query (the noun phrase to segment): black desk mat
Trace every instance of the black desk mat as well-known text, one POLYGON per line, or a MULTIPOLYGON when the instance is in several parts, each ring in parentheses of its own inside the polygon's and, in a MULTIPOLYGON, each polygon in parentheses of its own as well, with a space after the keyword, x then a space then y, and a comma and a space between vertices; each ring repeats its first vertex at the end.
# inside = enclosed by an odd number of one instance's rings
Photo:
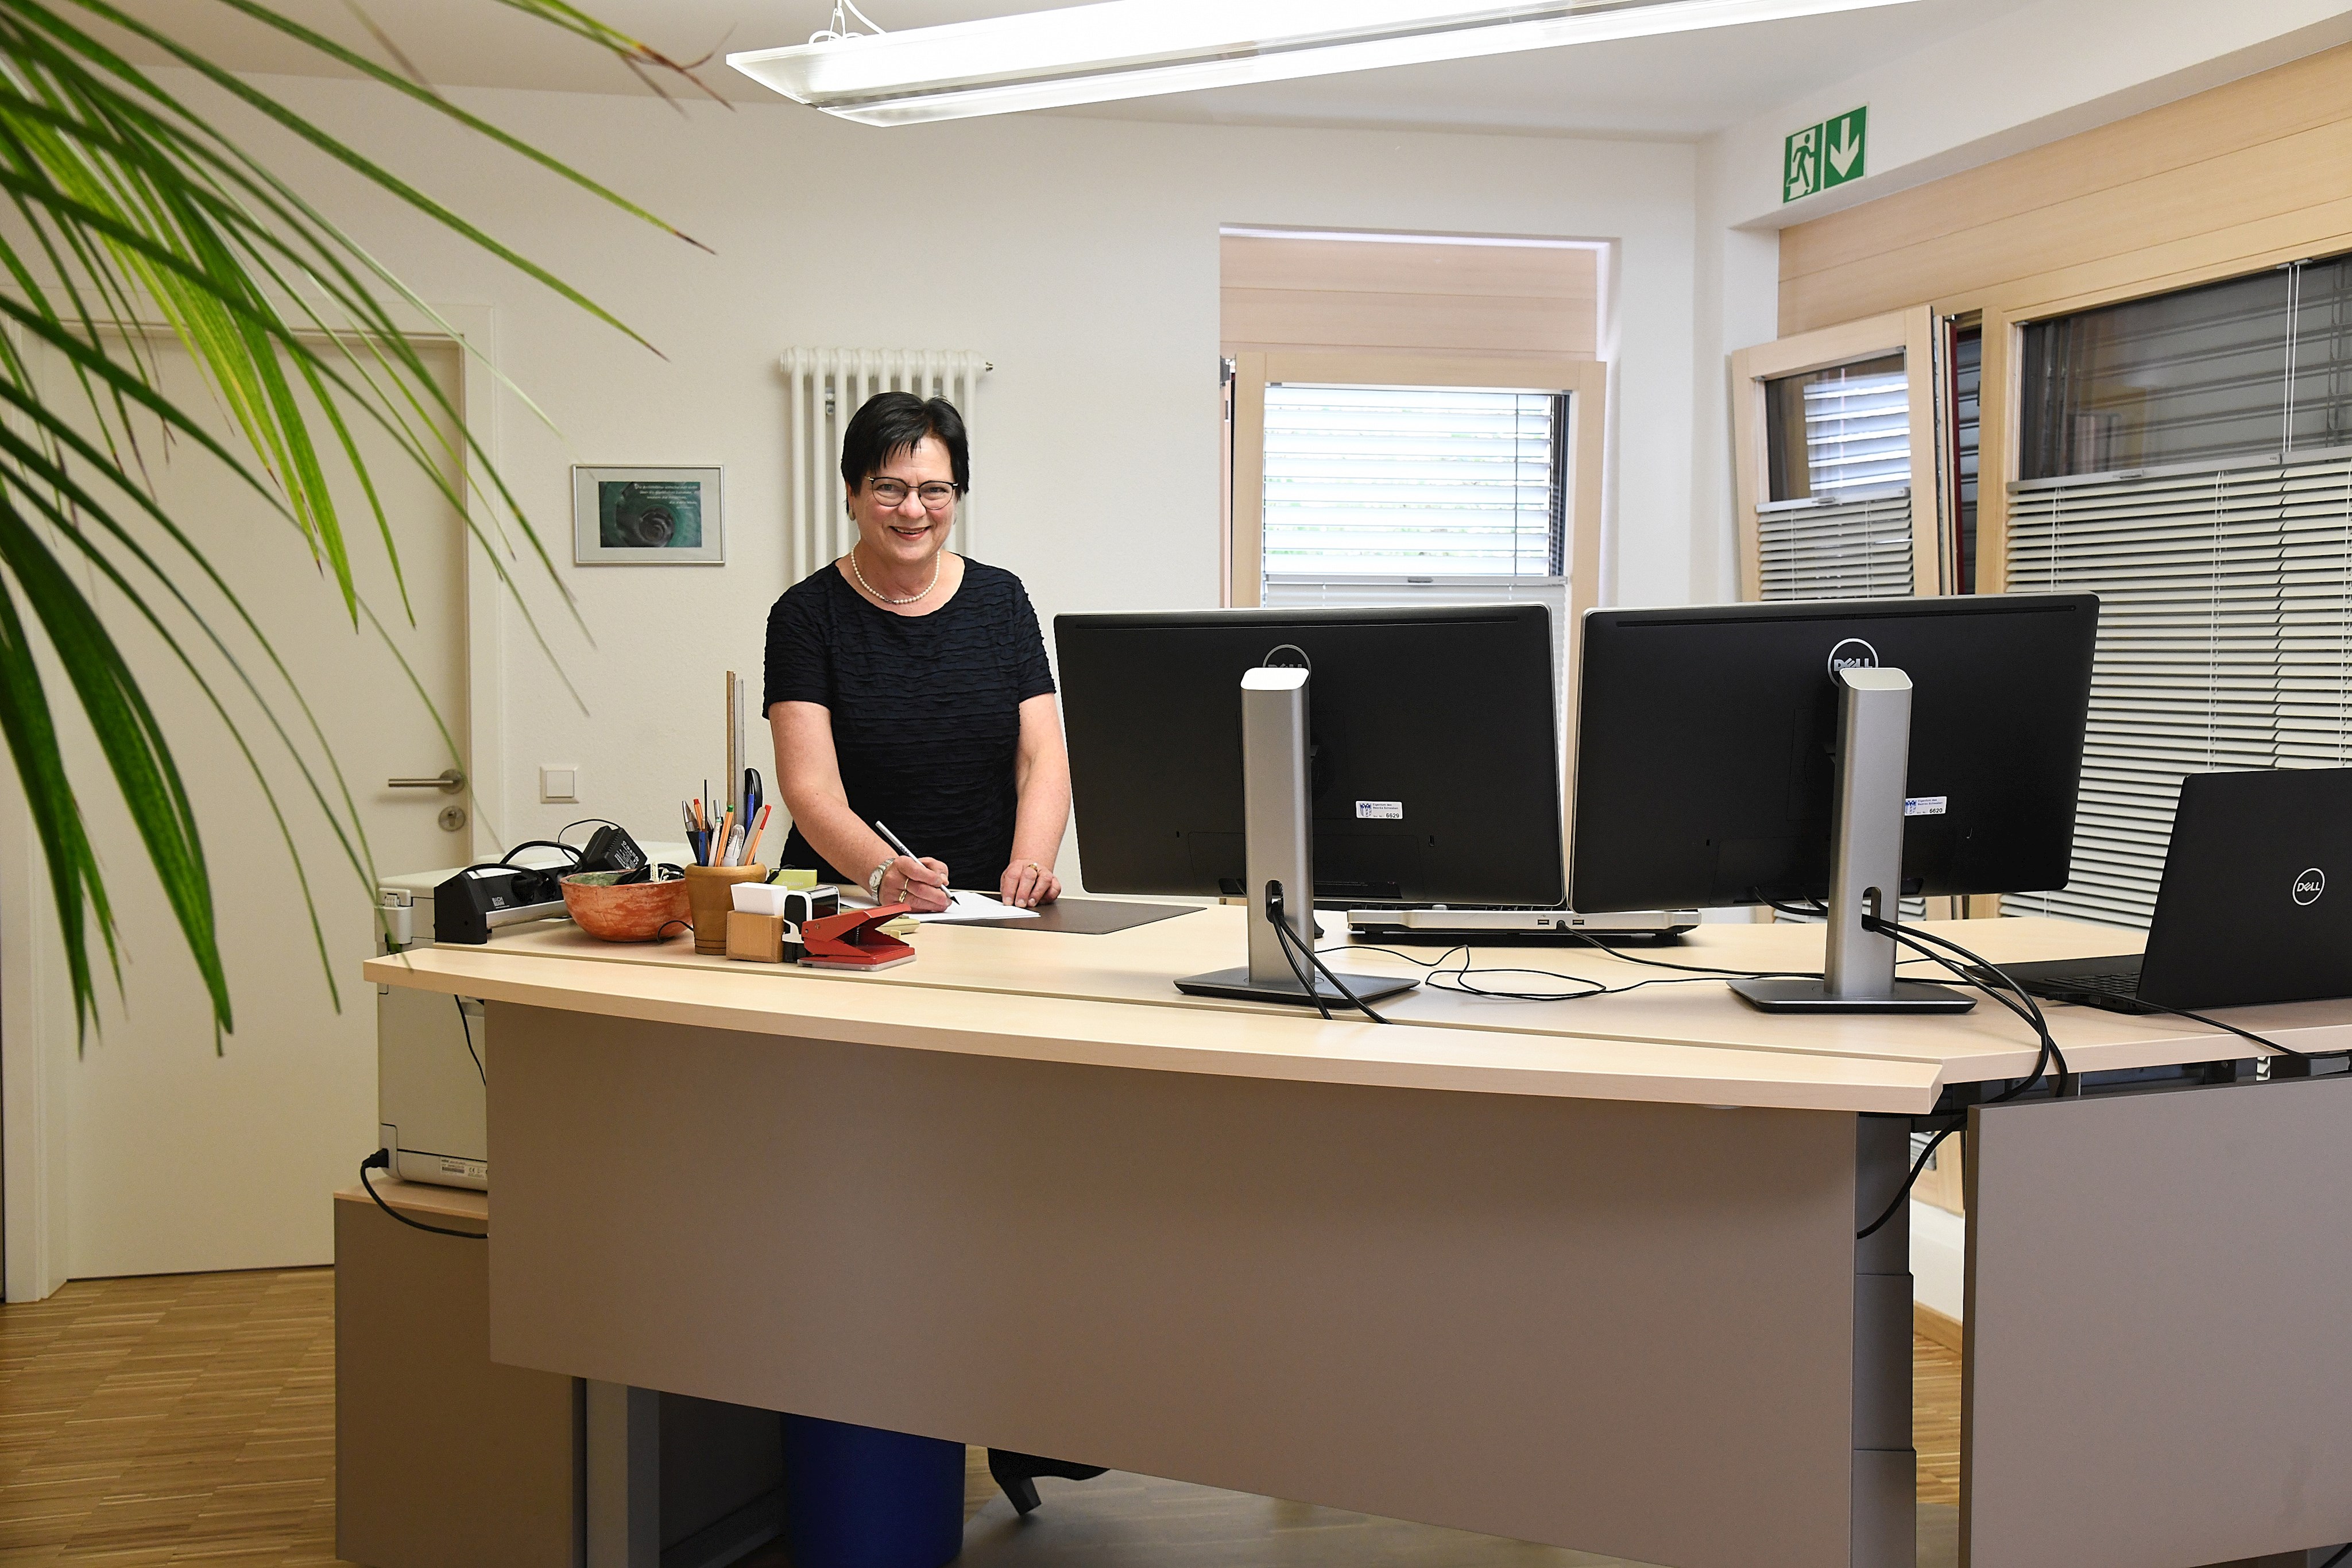
POLYGON ((1196 912, 1198 906, 1138 903, 1087 898, 1063 899, 1038 908, 1034 919, 1015 918, 965 921, 954 923, 963 926, 1092 935, 1109 934, 1196 912))

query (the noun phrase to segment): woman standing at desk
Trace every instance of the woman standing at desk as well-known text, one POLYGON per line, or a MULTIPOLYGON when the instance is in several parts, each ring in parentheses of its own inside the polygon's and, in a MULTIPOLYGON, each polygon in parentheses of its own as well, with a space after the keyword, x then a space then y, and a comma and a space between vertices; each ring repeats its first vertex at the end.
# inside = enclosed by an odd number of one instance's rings
POLYGON ((840 470, 858 538, 849 553, 791 588, 769 615, 764 697, 775 745, 778 786, 794 823, 783 863, 817 865, 822 878, 922 910, 945 909, 947 885, 985 888, 1021 907, 1053 902, 1061 891, 1054 869, 1072 797, 1053 680, 1034 610, 1015 576, 944 549, 970 473, 964 423, 947 401, 887 392, 866 402, 845 429, 840 470), (879 820, 922 859, 898 855, 873 829, 879 820))

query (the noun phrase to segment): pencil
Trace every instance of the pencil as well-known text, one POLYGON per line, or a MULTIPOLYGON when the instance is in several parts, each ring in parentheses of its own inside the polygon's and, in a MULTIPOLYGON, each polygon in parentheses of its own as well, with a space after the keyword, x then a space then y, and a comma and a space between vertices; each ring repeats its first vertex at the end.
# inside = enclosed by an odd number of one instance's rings
POLYGON ((742 863, 749 864, 755 862, 759 844, 763 834, 765 825, 772 810, 772 803, 763 803, 752 827, 742 857, 742 863))

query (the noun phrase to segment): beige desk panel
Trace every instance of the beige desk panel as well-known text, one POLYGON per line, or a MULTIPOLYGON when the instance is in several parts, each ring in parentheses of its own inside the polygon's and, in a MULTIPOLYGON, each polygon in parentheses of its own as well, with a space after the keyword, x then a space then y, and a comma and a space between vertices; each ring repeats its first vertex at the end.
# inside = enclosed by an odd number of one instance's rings
MULTIPOLYGON (((1242 911, 1220 907, 1105 936, 932 926, 919 934, 917 964, 867 977, 698 958, 681 942, 649 946, 601 944, 565 924, 529 928, 481 948, 433 947, 369 963, 367 977, 381 982, 592 1012, 935 1050, 1178 1071, 1454 1090, 1805 1108, 1926 1112, 1943 1083, 2020 1076, 2030 1071, 2035 1049, 2023 1025, 1989 1002, 1966 1017, 1926 1019, 1774 1017, 1757 1013, 1716 984, 1659 986, 1578 1003, 1526 1003, 1461 996, 1427 988, 1382 1006, 1404 1029, 1316 1019, 1297 1011, 1181 997, 1171 978, 1234 960, 1242 948, 1242 911)), ((2235 1055, 2237 1042, 2181 1021, 2053 1007, 2053 1027, 2076 1070, 2114 1070, 2235 1055)), ((1657 956, 1738 969, 1819 967, 1820 927, 1718 924, 1657 956)), ((1997 961, 2132 950, 2137 935, 2049 920, 1958 922, 1948 927, 1997 961)), ((2239 1010, 2237 1019, 2315 1051, 2352 1046, 2352 1002, 2239 1010)), ((1522 964, 1624 984, 1663 972, 1588 949, 1487 949, 1480 962, 1522 964)), ((1350 967, 1397 971, 1411 967, 1380 953, 1353 951, 1350 967)))
POLYGON ((491 1249, 491 1348, 499 1362, 804 1413, 1692 1568, 1810 1568, 1847 1562, 1853 1375, 1854 1119, 1847 1115, 1391 1090, 1183 1074, 903 1051, 492 1004, 499 1224, 491 1249))
POLYGON ((2352 1121, 2352 1077, 2334 1076, 2204 1091, 2020 1103, 1977 1111, 1968 1166, 1969 1262, 1963 1432, 1962 1563, 1983 1568, 2181 1568, 2292 1552, 2352 1539, 2352 1357, 2343 1349, 2346 1302, 2352 1298, 2352 1176, 2347 1174, 2345 1127, 2352 1121))

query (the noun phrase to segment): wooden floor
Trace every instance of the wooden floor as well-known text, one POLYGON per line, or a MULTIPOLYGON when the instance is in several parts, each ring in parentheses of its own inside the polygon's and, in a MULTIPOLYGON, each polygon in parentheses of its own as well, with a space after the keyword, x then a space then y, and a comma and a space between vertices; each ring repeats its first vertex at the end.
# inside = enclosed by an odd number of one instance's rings
MULTIPOLYGON (((334 1564, 332 1272, 313 1270, 73 1282, 46 1302, 0 1306, 0 1564, 143 1568, 164 1564, 266 1568, 334 1564)), ((1048 1507, 1018 1522, 976 1459, 967 1490, 969 1568, 1188 1567, 1244 1562, 1288 1568, 1370 1564, 1399 1568, 1594 1568, 1612 1560, 1122 1474, 1082 1485, 1044 1481, 1048 1507)), ((1915 1339, 1915 1431, 1923 1504, 1957 1503, 1959 1361, 1949 1351, 1915 1339)), ((773 1548, 745 1560, 745 1568, 780 1568, 785 1558, 773 1548)))

